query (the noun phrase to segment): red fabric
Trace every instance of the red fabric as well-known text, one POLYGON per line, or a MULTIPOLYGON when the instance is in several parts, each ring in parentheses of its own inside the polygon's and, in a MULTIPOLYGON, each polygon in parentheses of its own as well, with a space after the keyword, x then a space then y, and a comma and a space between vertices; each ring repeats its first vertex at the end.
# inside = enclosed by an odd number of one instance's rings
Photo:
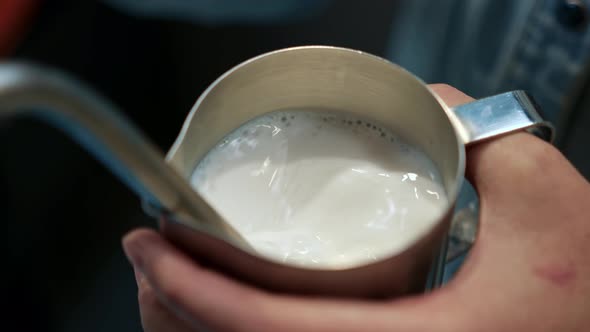
POLYGON ((34 12, 41 2, 40 0, 0 0, 0 57, 7 56, 15 48, 17 44, 24 35, 34 12))

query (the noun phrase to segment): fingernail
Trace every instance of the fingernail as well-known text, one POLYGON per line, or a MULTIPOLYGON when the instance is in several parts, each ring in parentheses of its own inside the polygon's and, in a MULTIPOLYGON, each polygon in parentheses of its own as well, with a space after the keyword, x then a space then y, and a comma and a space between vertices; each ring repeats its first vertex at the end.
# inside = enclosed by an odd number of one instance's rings
POLYGON ((141 283, 144 281, 145 277, 141 271, 136 267, 134 265, 134 273, 136 281, 137 286, 140 287, 141 283))
POLYGON ((135 269, 140 268, 141 268, 141 259, 140 252, 141 252, 137 245, 134 243, 124 242, 123 247, 126 256, 135 269))

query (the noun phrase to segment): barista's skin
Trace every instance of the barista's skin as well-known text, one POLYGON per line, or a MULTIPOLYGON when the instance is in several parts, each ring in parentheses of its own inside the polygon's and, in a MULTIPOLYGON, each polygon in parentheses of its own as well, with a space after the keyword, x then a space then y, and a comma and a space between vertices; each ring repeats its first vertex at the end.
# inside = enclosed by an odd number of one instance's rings
MULTIPOLYGON (((590 331, 590 214, 590 185, 554 147, 527 133, 517 133, 473 146, 468 151, 468 177, 478 191, 481 201, 480 233, 468 259, 453 280, 445 287, 430 294, 379 302, 300 297, 274 294, 248 286, 215 271, 204 268, 171 245, 155 231, 143 229, 130 232, 123 241, 124 248, 135 269, 139 288, 139 301, 143 325, 147 332, 193 331, 203 327, 218 331, 445 331, 452 332, 495 331, 590 331)), ((451 106, 471 101, 470 97, 447 85, 432 85, 433 89, 451 106)))

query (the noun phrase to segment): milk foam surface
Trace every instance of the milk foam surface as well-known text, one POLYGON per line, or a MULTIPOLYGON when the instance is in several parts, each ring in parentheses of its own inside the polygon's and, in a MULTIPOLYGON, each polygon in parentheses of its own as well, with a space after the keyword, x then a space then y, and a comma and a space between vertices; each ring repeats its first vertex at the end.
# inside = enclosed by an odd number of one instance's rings
POLYGON ((408 145, 392 132, 372 122, 338 113, 303 111, 277 111, 252 120, 227 136, 205 156, 193 173, 191 183, 253 246, 259 253, 273 260, 295 265, 316 268, 338 268, 354 266, 391 255, 406 248, 442 215, 448 204, 439 173, 431 160, 422 152, 408 145))

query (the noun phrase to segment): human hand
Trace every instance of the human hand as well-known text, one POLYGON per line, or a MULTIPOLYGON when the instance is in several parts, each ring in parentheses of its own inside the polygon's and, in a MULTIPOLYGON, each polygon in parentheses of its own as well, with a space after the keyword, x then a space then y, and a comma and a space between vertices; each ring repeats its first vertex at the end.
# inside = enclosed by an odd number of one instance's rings
MULTIPOLYGON (((276 294, 258 289, 206 268, 174 247, 154 230, 135 230, 124 238, 123 243, 126 253, 133 265, 138 279, 140 308, 143 326, 147 332, 172 331, 193 331, 206 328, 218 331, 414 331, 590 331, 590 185, 554 147, 529 134, 520 132, 478 144, 468 148, 467 175, 480 195, 480 228, 477 240, 462 268, 449 284, 428 294, 382 301, 323 298, 276 294)), ((447 85, 432 85, 433 90, 450 106, 471 101, 469 97, 447 85)))

